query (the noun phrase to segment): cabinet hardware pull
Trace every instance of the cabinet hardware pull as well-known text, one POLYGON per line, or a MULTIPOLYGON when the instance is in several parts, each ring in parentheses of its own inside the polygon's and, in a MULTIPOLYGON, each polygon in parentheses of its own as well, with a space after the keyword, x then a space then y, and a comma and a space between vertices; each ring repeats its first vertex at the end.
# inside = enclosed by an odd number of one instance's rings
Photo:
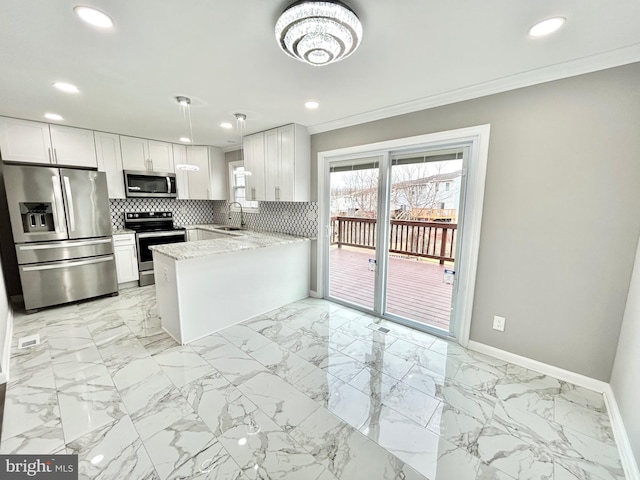
POLYGON ((52 154, 51 148, 48 148, 48 154, 50 163, 54 163, 53 159, 52 154))
POLYGON ((55 163, 58 164, 59 162, 57 156, 57 149, 55 148, 53 148, 54 157, 55 159, 55 163))

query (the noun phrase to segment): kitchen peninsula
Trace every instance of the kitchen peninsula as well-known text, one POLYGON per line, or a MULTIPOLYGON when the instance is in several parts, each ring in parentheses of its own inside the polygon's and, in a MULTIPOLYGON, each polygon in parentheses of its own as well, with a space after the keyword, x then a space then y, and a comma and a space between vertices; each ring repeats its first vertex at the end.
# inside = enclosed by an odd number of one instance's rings
MULTIPOLYGON (((237 323, 306 297, 309 292, 309 274, 310 240, 306 238, 274 233, 242 231, 220 233, 220 238, 191 242, 152 246, 153 253, 158 309, 163 328, 181 344, 186 344, 237 323)), ((220 231, 213 228, 212 232, 220 231)))

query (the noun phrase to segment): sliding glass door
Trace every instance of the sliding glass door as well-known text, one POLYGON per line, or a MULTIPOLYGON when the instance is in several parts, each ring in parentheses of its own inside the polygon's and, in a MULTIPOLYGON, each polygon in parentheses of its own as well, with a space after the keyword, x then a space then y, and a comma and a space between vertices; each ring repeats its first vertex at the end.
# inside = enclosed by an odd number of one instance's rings
POLYGON ((385 152, 364 158, 337 159, 329 162, 330 234, 326 255, 325 293, 329 298, 422 330, 447 334, 452 331, 452 307, 455 303, 458 248, 462 222, 465 184, 465 148, 459 147, 454 149, 411 152, 385 152))

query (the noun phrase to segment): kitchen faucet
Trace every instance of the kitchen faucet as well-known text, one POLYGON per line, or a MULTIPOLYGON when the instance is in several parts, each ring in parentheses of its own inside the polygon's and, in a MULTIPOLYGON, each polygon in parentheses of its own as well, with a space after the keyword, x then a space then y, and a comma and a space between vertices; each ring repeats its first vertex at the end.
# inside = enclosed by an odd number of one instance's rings
POLYGON ((231 206, 235 204, 240 208, 240 227, 245 229, 246 225, 243 215, 243 209, 242 205, 238 202, 237 201, 235 202, 231 202, 228 206, 229 214, 228 219, 230 220, 232 219, 231 214, 231 206))

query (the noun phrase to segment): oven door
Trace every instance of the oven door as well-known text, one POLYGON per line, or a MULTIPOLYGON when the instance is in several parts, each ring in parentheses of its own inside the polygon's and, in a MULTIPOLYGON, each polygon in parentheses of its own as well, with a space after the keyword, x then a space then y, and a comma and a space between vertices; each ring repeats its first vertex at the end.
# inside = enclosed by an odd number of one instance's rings
POLYGON ((155 245, 160 245, 172 243, 180 243, 186 241, 186 235, 185 231, 162 231, 158 232, 150 232, 138 233, 136 234, 139 271, 152 270, 153 268, 153 260, 152 251, 148 248, 155 245))

